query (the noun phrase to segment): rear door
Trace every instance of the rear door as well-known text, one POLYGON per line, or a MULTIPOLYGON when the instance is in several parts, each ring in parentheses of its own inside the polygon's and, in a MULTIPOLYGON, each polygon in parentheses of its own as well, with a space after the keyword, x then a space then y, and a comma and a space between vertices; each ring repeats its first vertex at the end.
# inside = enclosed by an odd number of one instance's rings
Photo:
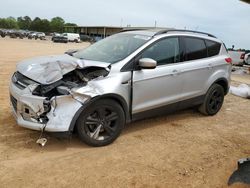
MULTIPOLYGON (((179 37, 171 37, 162 39, 156 42, 146 49, 137 59, 144 58, 149 58, 153 59, 157 61, 157 66, 155 69, 149 70, 146 69, 134 71, 133 76, 133 91, 132 110, 132 114, 136 114, 168 105, 176 103, 181 98, 181 94, 183 85, 183 78, 179 75, 181 67, 179 63, 181 55, 179 41, 179 37)), ((172 106, 174 109, 175 107, 173 104, 172 106)))
POLYGON ((212 59, 208 58, 208 53, 206 45, 205 40, 201 38, 189 37, 181 37, 181 40, 184 46, 185 50, 184 60, 183 65, 181 71, 182 77, 184 78, 185 82, 183 89, 183 98, 185 99, 189 99, 200 96, 205 94, 205 90, 207 81, 212 74, 213 70, 213 64, 214 64, 212 59))

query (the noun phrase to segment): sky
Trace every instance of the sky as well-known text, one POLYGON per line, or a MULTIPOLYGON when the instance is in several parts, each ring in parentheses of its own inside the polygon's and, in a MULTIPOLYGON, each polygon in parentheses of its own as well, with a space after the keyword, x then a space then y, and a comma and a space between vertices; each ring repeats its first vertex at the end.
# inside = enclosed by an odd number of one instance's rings
POLYGON ((57 16, 61 17, 67 22, 72 22, 77 24, 80 26, 125 26, 130 25, 135 27, 138 26, 155 26, 155 21, 157 27, 170 27, 172 28, 197 30, 210 33, 224 41, 228 48, 235 44, 235 48, 241 48, 250 49, 250 4, 247 4, 238 0, 170 0, 94 0, 66 0, 0 0, 0 17, 6 17, 11 16, 16 17, 29 15, 32 19, 36 17, 50 19, 57 16))

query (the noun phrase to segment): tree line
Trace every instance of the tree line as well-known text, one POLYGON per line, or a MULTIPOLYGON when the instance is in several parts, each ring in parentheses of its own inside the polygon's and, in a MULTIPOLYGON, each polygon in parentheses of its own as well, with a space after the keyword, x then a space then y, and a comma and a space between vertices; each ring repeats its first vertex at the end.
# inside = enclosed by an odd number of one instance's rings
POLYGON ((17 19, 13 17, 4 18, 0 18, 0 28, 9 29, 18 29, 34 31, 49 33, 54 32, 63 32, 64 25, 65 26, 77 26, 77 24, 73 23, 65 23, 64 19, 60 17, 55 17, 50 20, 46 19, 42 19, 38 17, 36 17, 32 20, 29 16, 25 16, 23 17, 18 17, 17 19))

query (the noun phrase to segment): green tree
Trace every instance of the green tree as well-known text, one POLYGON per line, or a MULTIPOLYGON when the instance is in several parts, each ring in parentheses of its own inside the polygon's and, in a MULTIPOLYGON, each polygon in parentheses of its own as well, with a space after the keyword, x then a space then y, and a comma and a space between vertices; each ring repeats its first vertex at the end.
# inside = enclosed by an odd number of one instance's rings
POLYGON ((50 22, 46 19, 41 19, 38 17, 36 17, 32 22, 30 28, 31 30, 41 32, 50 32, 50 22))
POLYGON ((31 25, 32 20, 31 19, 29 16, 24 16, 26 17, 18 17, 17 19, 18 25, 20 29, 29 30, 31 25))
POLYGON ((4 18, 0 18, 0 28, 6 28, 7 22, 6 24, 6 19, 4 18))
MULTIPOLYGON (((0 28, 15 29, 20 29, 37 31, 46 32, 63 32, 65 26, 71 27, 77 26, 77 24, 73 23, 65 23, 64 19, 60 17, 55 17, 51 19, 51 21, 37 17, 33 20, 28 16, 24 16, 24 17, 21 16, 16 19, 13 17, 4 18, 0 18, 0 28)), ((74 29, 72 28, 72 32, 74 32, 74 29)))
POLYGON ((65 21, 60 17, 55 17, 51 19, 50 26, 52 32, 63 32, 63 29, 65 21))
POLYGON ((17 22, 17 20, 13 17, 9 17, 7 18, 6 19, 8 24, 8 28, 18 29, 19 28, 17 22))
POLYGON ((39 31, 47 33, 48 32, 50 32, 50 22, 46 19, 42 19, 40 24, 39 31))
MULTIPOLYGON (((74 27, 77 27, 77 24, 73 23, 68 23, 64 24, 64 27, 66 27, 66 31, 72 33, 76 32, 75 31, 74 27)), ((65 30, 64 29, 64 31, 65 31, 65 30)))
POLYGON ((30 30, 37 31, 41 30, 40 29, 41 22, 42 22, 40 18, 38 17, 34 18, 35 19, 31 22, 30 29, 30 30))
POLYGON ((0 28, 13 29, 17 29, 19 28, 17 22, 17 20, 16 19, 12 17, 7 17, 9 18, 4 18, 0 19, 0 28))
POLYGON ((67 26, 72 27, 70 26, 74 27, 77 27, 77 24, 73 23, 68 23, 64 24, 64 26, 67 26))

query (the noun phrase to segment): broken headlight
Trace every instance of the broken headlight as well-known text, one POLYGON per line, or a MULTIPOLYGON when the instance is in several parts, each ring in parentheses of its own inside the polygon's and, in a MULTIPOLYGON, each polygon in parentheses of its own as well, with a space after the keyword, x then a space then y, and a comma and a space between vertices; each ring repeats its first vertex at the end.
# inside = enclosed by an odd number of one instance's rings
POLYGON ((15 72, 12 77, 12 82, 20 89, 24 89, 28 86, 33 84, 37 84, 38 83, 34 81, 25 76, 18 72, 15 72))

